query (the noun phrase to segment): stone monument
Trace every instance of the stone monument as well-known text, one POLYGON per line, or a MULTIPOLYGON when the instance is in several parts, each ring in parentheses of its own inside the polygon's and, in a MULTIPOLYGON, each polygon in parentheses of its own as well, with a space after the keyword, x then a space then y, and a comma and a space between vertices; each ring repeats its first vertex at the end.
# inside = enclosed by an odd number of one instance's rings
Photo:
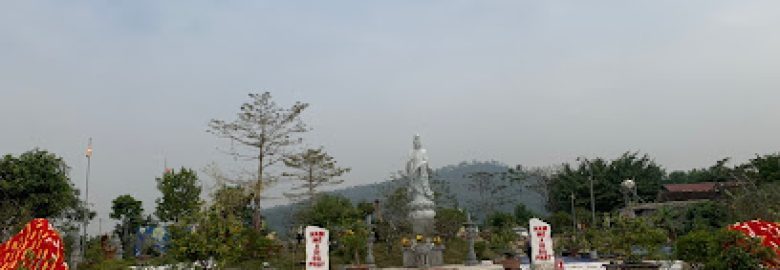
POLYGON ((533 269, 550 270, 555 269, 555 261, 553 245, 551 234, 551 226, 547 223, 537 218, 533 218, 529 220, 529 232, 531 240, 530 242, 531 246, 531 262, 533 269))
POLYGON ((409 181, 409 185, 407 191, 410 199, 409 206, 409 219, 412 226, 412 230, 415 235, 410 246, 404 248, 404 266, 421 268, 441 265, 443 261, 443 255, 444 245, 433 243, 435 213, 434 196, 429 183, 429 172, 428 159, 426 151, 422 146, 421 140, 419 135, 415 135, 413 139, 413 147, 409 159, 406 164, 405 172, 409 181))

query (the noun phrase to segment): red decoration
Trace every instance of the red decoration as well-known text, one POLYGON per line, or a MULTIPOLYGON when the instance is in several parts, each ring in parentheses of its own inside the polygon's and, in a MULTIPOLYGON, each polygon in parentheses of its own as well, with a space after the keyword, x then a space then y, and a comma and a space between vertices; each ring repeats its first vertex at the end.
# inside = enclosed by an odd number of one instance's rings
POLYGON ((46 219, 34 219, 24 227, 22 231, 0 246, 0 270, 7 270, 18 269, 21 265, 28 269, 63 270, 67 270, 68 267, 64 260, 64 248, 63 243, 59 235, 46 219))
MULTIPOLYGON (((728 227, 728 229, 741 232, 746 235, 752 238, 759 238, 763 246, 771 248, 776 252, 777 256, 776 258, 780 258, 780 223, 771 222, 759 220, 753 220, 734 224, 728 227)), ((773 266, 777 266, 777 260, 774 262, 764 262, 768 265, 773 266)))
POLYGON ((565 270, 565 267, 564 262, 561 258, 557 258, 559 259, 556 259, 555 268, 555 270, 565 270))

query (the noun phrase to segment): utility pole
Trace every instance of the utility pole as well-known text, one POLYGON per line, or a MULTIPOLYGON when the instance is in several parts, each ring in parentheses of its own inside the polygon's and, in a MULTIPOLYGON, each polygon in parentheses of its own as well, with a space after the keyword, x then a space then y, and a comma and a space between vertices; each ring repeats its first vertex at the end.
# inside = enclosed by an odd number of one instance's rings
POLYGON ((594 182, 592 170, 592 168, 591 168, 589 177, 590 187, 590 199, 591 207, 592 221, 591 226, 595 228, 597 226, 596 222, 595 207, 595 201, 594 190, 593 186, 594 182))
POLYGON ((572 191, 570 198, 571 198, 571 207, 572 215, 573 227, 575 234, 577 231, 577 224, 575 210, 575 195, 572 191))

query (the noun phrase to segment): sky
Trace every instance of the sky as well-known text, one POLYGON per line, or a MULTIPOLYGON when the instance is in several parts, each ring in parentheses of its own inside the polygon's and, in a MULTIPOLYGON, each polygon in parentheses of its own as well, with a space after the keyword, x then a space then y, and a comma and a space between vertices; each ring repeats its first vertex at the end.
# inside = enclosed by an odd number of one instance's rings
MULTIPOLYGON (((250 92, 270 91, 275 101, 286 107, 298 100, 312 104, 303 117, 312 129, 302 147, 323 147, 343 165, 352 168, 344 185, 372 184, 402 168, 414 134, 419 132, 434 168, 471 160, 495 160, 509 165, 546 166, 575 161, 578 156, 613 158, 629 150, 648 154, 669 171, 710 166, 725 156, 741 162, 757 154, 774 153, 780 150, 780 51, 780 1, 477 1, 445 0, 437 1, 2 1, 0 14, 0 153, 18 154, 36 147, 56 153, 71 167, 70 176, 77 189, 85 189, 86 161, 84 153, 89 137, 93 138, 94 154, 91 161, 90 200, 99 214, 89 227, 92 233, 109 230, 110 201, 125 193, 143 200, 147 215, 152 213, 157 192, 154 179, 167 167, 187 167, 199 171, 212 162, 226 168, 250 167, 223 154, 231 143, 206 132, 210 119, 232 120, 250 92)), ((212 191, 213 181, 201 174, 205 192, 212 191)), ((268 193, 279 196, 290 184, 281 184, 268 193)), ((266 205, 285 203, 279 198, 266 205)))

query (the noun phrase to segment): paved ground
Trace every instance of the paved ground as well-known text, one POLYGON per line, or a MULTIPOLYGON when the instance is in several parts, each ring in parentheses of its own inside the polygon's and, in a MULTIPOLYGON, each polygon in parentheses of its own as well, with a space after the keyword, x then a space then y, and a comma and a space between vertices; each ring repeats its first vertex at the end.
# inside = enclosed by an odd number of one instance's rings
MULTIPOLYGON (((438 267, 428 268, 428 270, 504 270, 500 265, 485 265, 487 266, 479 265, 475 266, 455 265, 446 265, 438 267)), ((380 268, 383 270, 412 270, 410 269, 418 270, 414 268, 380 268)))

